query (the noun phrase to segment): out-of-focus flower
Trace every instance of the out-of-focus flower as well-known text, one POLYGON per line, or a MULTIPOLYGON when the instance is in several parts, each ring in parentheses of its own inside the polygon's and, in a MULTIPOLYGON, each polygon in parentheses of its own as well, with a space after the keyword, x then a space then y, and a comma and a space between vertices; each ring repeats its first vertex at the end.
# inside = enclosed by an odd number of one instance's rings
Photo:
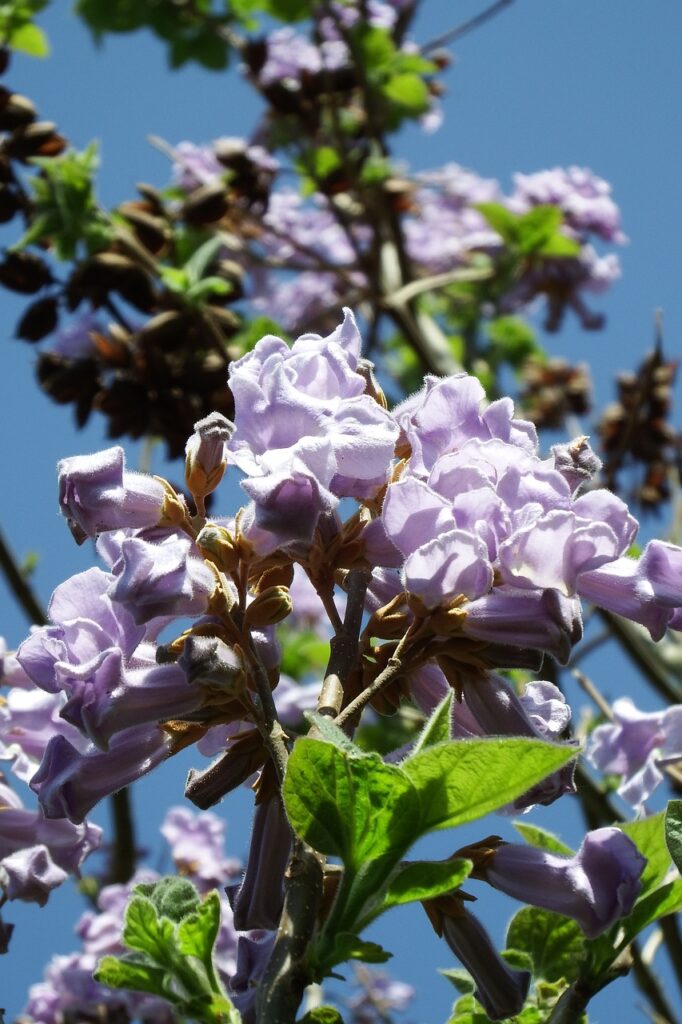
POLYGON ((587 168, 572 166, 568 168, 558 167, 528 175, 514 174, 515 191, 510 200, 510 206, 521 213, 537 205, 551 204, 558 206, 564 214, 567 225, 579 234, 594 234, 605 240, 622 244, 627 240, 621 229, 620 211, 611 197, 611 185, 587 168))
POLYGON ((18 795, 0 781, 0 887, 5 891, 7 898, 35 902, 44 906, 51 890, 60 885, 70 874, 77 873, 82 862, 89 853, 100 844, 102 829, 90 824, 75 825, 66 820, 46 820, 41 813, 24 808, 18 795))
POLYGON ((682 705, 676 705, 659 712, 646 713, 638 710, 630 698, 620 698, 613 703, 613 722, 598 726, 590 736, 587 755, 593 765, 601 771, 621 775, 621 782, 617 793, 639 812, 663 778, 660 768, 682 760, 682 705))

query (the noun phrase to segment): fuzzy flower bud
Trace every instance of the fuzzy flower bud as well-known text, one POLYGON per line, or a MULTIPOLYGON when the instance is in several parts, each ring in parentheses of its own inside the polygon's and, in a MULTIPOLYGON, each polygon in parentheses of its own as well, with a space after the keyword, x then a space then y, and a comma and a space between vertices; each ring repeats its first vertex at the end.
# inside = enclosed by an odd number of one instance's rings
POLYGON ((291 613, 293 606, 288 587, 283 586, 272 586, 261 592, 247 608, 245 618, 246 624, 250 627, 261 627, 273 625, 281 621, 291 613))
POLYGON ((227 445, 234 431, 234 426, 221 413, 215 412, 194 424, 194 432, 187 442, 186 449, 186 483, 193 496, 199 501, 216 489, 225 471, 227 445))

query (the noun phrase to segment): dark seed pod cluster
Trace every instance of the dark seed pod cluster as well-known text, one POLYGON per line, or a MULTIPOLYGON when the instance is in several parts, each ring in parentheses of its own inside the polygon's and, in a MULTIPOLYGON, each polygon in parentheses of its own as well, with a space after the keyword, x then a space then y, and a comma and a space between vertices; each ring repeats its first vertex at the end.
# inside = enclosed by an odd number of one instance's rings
POLYGON ((570 365, 566 360, 555 358, 544 362, 534 359, 528 360, 523 369, 523 385, 520 400, 525 416, 539 428, 560 429, 563 425, 567 415, 584 415, 589 413, 591 404, 591 381, 587 364, 570 365))
MULTIPOLYGON (((78 425, 83 426, 94 410, 106 416, 110 437, 151 435, 164 439, 170 457, 180 456, 194 423, 213 410, 232 415, 232 399, 226 384, 229 361, 242 353, 234 339, 242 321, 230 306, 243 296, 244 268, 231 257, 230 250, 213 243, 217 230, 236 239, 258 233, 257 218, 267 206, 273 173, 256 162, 239 140, 221 140, 215 156, 226 171, 222 177, 191 189, 182 201, 141 183, 136 197, 121 204, 111 215, 95 208, 103 231, 94 239, 78 240, 75 258, 59 266, 51 259, 56 242, 48 226, 31 237, 32 246, 0 256, 0 285, 31 299, 16 328, 16 337, 32 344, 47 342, 38 355, 36 368, 39 385, 56 403, 73 405, 78 425), (210 251, 192 280, 186 276, 187 262, 205 245, 210 251), (58 279, 64 265, 68 271, 67 279, 58 279)), ((0 223, 20 212, 29 234, 40 221, 36 204, 16 165, 34 156, 58 157, 68 145, 49 122, 41 122, 31 101, 2 87, 0 97, 0 211, 0 223)))
POLYGON ((669 421, 672 405, 677 362, 664 359, 660 343, 656 348, 648 354, 636 372, 621 372, 616 379, 618 400, 606 408, 600 420, 598 430, 605 457, 604 476, 607 486, 617 489, 621 472, 629 467, 637 466, 638 473, 631 497, 643 507, 655 510, 670 497, 670 473, 680 474, 682 470, 682 438, 669 421))

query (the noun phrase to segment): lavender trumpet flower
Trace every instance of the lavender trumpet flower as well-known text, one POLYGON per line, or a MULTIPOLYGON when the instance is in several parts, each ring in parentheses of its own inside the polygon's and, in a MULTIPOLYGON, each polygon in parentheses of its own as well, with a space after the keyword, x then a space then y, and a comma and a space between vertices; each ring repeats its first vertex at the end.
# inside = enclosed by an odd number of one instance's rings
POLYGON ((597 937, 630 912, 641 889, 641 876, 647 862, 632 841, 620 829, 608 827, 589 832, 574 857, 561 856, 534 847, 503 843, 475 871, 476 876, 482 878, 494 887, 517 899, 574 918, 589 938, 597 937))

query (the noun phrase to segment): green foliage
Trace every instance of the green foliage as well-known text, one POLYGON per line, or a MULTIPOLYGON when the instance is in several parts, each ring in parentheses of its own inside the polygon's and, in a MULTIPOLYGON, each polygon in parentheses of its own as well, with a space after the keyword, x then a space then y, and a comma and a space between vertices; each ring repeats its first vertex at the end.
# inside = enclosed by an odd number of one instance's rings
POLYGON ((403 119, 418 117, 428 109, 430 100, 429 90, 423 76, 433 74, 436 70, 436 65, 417 54, 404 52, 398 48, 388 30, 359 22, 352 34, 356 49, 356 59, 364 69, 369 84, 384 108, 383 113, 389 128, 396 128, 403 119))
MULTIPOLYGON (((321 641, 318 635, 306 630, 299 631, 284 622, 278 628, 278 637, 283 648, 283 656, 282 671, 300 680, 308 671, 324 668, 329 652, 329 645, 327 641, 321 641), (312 640, 324 646, 324 660, 319 661, 319 650, 312 651, 312 640), (311 667, 306 669, 308 662, 311 667), (296 661, 300 658, 300 664, 296 661)), ((288 342, 290 340, 279 324, 267 317, 259 316, 251 320, 230 337, 230 343, 238 349, 241 354, 245 354, 253 349, 259 340, 270 333, 288 342)))
POLYGON ((531 958, 536 979, 543 979, 549 982, 572 982, 578 976, 584 956, 585 938, 578 924, 571 919, 544 909, 524 906, 514 917, 508 927, 506 942, 508 950, 526 952, 531 958))
POLYGON ((536 341, 535 333, 529 324, 517 317, 511 316, 501 316, 487 324, 486 330, 490 343, 486 358, 496 365, 507 362, 515 371, 520 370, 527 359, 531 356, 540 356, 543 351, 536 341))
POLYGON ((327 742, 305 738, 296 741, 289 763, 283 791, 288 816, 296 832, 320 853, 341 857, 348 868, 359 870, 364 864, 398 848, 402 856, 413 840, 413 834, 419 823, 419 799, 413 786, 400 769, 387 765, 376 755, 351 756, 327 742))
POLYGON ((665 811, 654 815, 618 826, 630 837, 647 860, 643 874, 641 892, 630 914, 619 922, 606 934, 587 944, 596 974, 607 970, 619 952, 623 949, 646 927, 665 915, 679 911, 682 907, 682 878, 670 876, 671 856, 667 843, 665 811))
POLYGON ((320 1006, 306 1013, 304 1017, 299 1020, 296 1024, 343 1024, 343 1019, 339 1011, 330 1006, 320 1006))
POLYGON ((193 885, 185 879, 166 877, 157 882, 136 886, 126 909, 122 939, 129 952, 120 957, 107 956, 100 961, 94 976, 97 981, 110 987, 150 993, 166 999, 173 1004, 178 1014, 205 1024, 238 1024, 241 1018, 223 991, 213 965, 213 950, 220 926, 220 900, 216 890, 202 901, 193 885))
POLYGON ((514 821, 514 827, 528 844, 537 848, 562 855, 571 856, 575 853, 573 850, 565 844, 552 833, 538 826, 521 821, 514 821))
POLYGON ((515 737, 506 739, 493 738, 440 744, 418 753, 404 762, 402 768, 418 790, 421 804, 421 834, 432 830, 454 827, 479 818, 507 804, 574 758, 578 753, 573 749, 536 740, 515 737))
POLYGON ((640 898, 659 886, 668 872, 671 864, 670 852, 666 843, 666 816, 664 811, 656 814, 630 822, 622 823, 619 827, 635 844, 639 850, 648 860, 641 877, 642 887, 640 898))
POLYGON ((50 51, 48 39, 43 30, 32 22, 34 17, 47 6, 48 0, 9 0, 0 4, 0 45, 7 46, 11 49, 33 57, 43 58, 48 56, 50 51))
POLYGON ((31 244, 47 240, 53 247, 61 260, 73 260, 83 245, 88 256, 107 246, 112 236, 112 227, 98 207, 94 192, 94 175, 98 166, 97 145, 93 142, 82 152, 71 150, 58 157, 36 158, 30 161, 40 168, 41 173, 30 180, 35 207, 34 216, 26 232, 13 247, 17 251, 31 244))
POLYGON ((504 206, 496 203, 480 203, 477 207, 489 224, 501 237, 511 250, 521 256, 539 256, 549 258, 576 257, 580 250, 579 244, 560 232, 563 221, 562 211, 554 205, 540 205, 523 214, 515 214, 504 206))
POLYGON ((232 290, 229 282, 215 275, 205 274, 208 268, 217 255, 224 242, 220 236, 212 236, 206 240, 195 232, 187 233, 181 237, 180 251, 187 248, 187 243, 190 243, 186 256, 186 261, 182 267, 162 267, 160 273, 161 280, 169 290, 181 296, 188 306, 199 307, 215 295, 227 295, 232 290), (193 249, 190 239, 196 245, 193 249))
POLYGON ((471 861, 459 859, 438 862, 411 862, 403 864, 388 886, 383 909, 407 903, 431 899, 448 893, 459 887, 467 878, 473 865, 471 861))
POLYGON ((227 12, 214 12, 212 0, 195 0, 191 5, 168 2, 160 3, 156 0, 77 0, 75 9, 89 27, 95 39, 99 42, 107 33, 126 33, 146 28, 169 44, 168 58, 171 68, 177 68, 191 60, 211 70, 223 70, 229 64, 230 46, 224 28, 237 16, 227 12))
POLYGON ((401 863, 411 844, 429 831, 465 823, 509 802, 576 755, 573 749, 525 739, 458 741, 440 740, 449 733, 450 701, 444 700, 424 730, 417 751, 400 766, 385 764, 376 753, 365 754, 329 722, 312 720, 324 738, 299 738, 290 756, 283 791, 288 818, 297 834, 322 854, 339 857, 345 866, 335 903, 311 957, 316 977, 322 977, 343 958, 364 956, 368 951, 357 937, 369 923, 392 906, 406 902, 433 898, 455 890, 467 876, 472 864, 466 861, 401 863))

